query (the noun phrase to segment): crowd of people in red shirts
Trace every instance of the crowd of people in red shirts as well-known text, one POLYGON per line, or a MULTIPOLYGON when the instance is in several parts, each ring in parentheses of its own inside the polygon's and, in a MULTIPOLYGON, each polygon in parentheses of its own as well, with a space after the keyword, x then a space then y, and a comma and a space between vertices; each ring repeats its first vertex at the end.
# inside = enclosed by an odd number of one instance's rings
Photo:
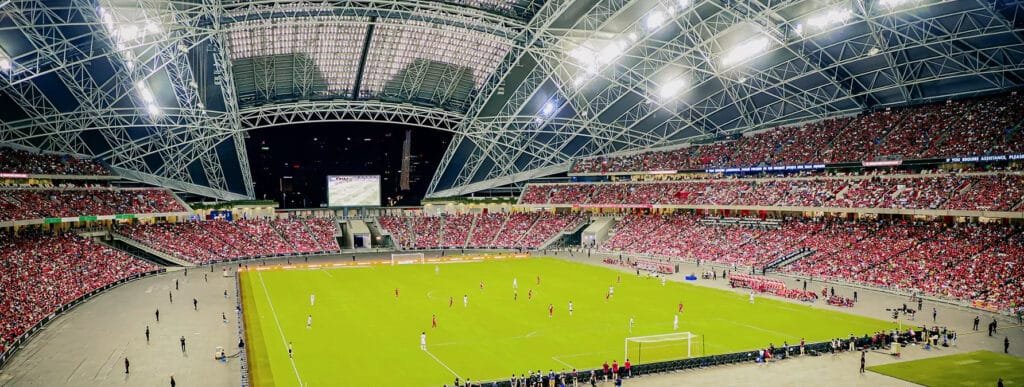
POLYGON ((157 250, 183 260, 199 264, 250 258, 299 254, 337 252, 341 251, 334 237, 335 227, 329 219, 250 219, 235 221, 216 220, 175 223, 140 224, 120 227, 117 232, 157 250))
POLYGON ((387 215, 378 218, 380 226, 395 239, 402 248, 411 249, 456 248, 487 248, 491 247, 535 249, 539 248, 546 242, 564 231, 580 224, 584 219, 578 214, 558 214, 547 212, 518 212, 512 213, 462 214, 422 215, 409 216, 387 215))
POLYGON ((60 308, 94 291, 123 279, 158 270, 156 266, 74 234, 51 234, 23 228, 18 235, 0 232, 0 353, 4 352, 17 338, 60 308))
POLYGON ((111 174, 109 170, 97 162, 63 155, 43 154, 8 148, 0 148, 0 173, 9 173, 43 175, 96 175, 103 176, 111 174))
POLYGON ((998 211, 1009 211, 1019 208, 1024 200, 1024 173, 992 173, 988 174, 929 174, 913 176, 893 175, 878 175, 855 177, 838 177, 700 180, 664 182, 593 183, 529 184, 521 197, 521 204, 549 204, 572 205, 580 204, 645 206, 650 205, 728 205, 782 207, 786 206, 848 208, 923 209, 998 211))
POLYGON ((85 215, 106 215, 184 212, 188 210, 166 189, 132 189, 101 187, 51 188, 43 189, 21 188, 0 189, 0 221, 30 220, 51 217, 75 217, 85 215))
POLYGON ((810 255, 780 268, 784 271, 797 275, 859 283, 908 292, 923 292, 948 299, 979 300, 999 308, 1008 308, 1024 304, 1024 232, 1015 226, 995 223, 957 223, 911 222, 891 220, 861 221, 787 219, 778 227, 725 226, 700 222, 702 216, 691 214, 629 214, 617 223, 610 238, 598 247, 600 251, 687 259, 759 268, 791 253, 808 250, 810 255))
POLYGON ((573 164, 572 171, 578 173, 602 173, 670 170, 696 170, 708 168, 812 164, 895 159, 915 159, 964 156, 996 155, 1024 153, 1024 131, 1013 128, 1024 119, 1024 96, 1013 92, 1001 95, 869 112, 854 118, 836 118, 794 127, 782 127, 729 141, 665 151, 653 151, 630 155, 582 159, 573 164))

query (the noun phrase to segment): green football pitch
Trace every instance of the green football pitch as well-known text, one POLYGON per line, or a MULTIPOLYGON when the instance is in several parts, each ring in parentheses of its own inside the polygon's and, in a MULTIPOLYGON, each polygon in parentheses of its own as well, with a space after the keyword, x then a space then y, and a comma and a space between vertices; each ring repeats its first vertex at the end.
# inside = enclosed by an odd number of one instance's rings
MULTIPOLYGON (((456 375, 476 381, 499 379, 531 370, 561 370, 598 368, 604 361, 624 361, 625 338, 686 332, 698 335, 691 345, 692 355, 729 353, 801 341, 813 342, 877 331, 892 326, 887 322, 791 303, 759 298, 751 305, 746 294, 669 281, 665 286, 658 280, 595 266, 547 258, 534 258, 467 263, 378 266, 329 269, 249 271, 240 274, 252 377, 256 386, 405 385, 439 386, 452 381, 456 375), (677 332, 672 329, 679 302, 685 303, 677 332), (426 331, 428 351, 420 349, 420 333, 426 331), (293 359, 288 358, 287 342, 294 347, 293 359), (518 283, 518 297, 514 300, 513 279, 518 283), (568 302, 574 302, 574 315, 568 315, 568 302), (614 286, 614 296, 606 300, 609 286, 614 286), (432 328, 432 316, 437 315, 438 328, 432 328), (549 318, 548 305, 554 305, 554 316, 549 318), (312 316, 312 326, 307 329, 307 316, 312 316), (468 295, 468 306, 463 306, 463 296, 468 295), (315 304, 311 306, 310 295, 315 294, 315 304)), ((629 348, 634 363, 686 356, 686 343, 676 341, 629 348)))
POLYGON ((869 370, 917 384, 928 386, 995 386, 999 378, 1003 379, 1005 386, 1024 386, 1024 359, 1008 355, 1000 354, 988 351, 977 351, 973 352, 869 367, 869 370))

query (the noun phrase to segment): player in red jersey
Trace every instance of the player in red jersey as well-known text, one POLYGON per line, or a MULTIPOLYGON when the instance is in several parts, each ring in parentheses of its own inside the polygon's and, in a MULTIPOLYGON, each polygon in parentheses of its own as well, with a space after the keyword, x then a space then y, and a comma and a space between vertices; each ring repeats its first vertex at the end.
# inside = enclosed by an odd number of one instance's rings
POLYGON ((432 315, 432 328, 437 328, 438 324, 437 323, 437 319, 436 315, 432 315))
POLYGON ((399 296, 399 288, 396 287, 394 291, 395 297, 398 298, 399 296))
POLYGON ((548 307, 549 313, 549 318, 552 317, 553 317, 553 304, 549 304, 549 309, 548 307))
POLYGON ((684 309, 684 306, 682 302, 681 301, 678 305, 678 313, 683 313, 684 309))

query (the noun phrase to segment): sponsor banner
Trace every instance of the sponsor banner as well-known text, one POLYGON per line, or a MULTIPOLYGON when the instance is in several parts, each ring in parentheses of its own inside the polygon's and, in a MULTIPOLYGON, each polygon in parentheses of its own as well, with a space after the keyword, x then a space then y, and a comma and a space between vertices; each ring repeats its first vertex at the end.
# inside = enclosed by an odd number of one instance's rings
POLYGON ((98 217, 94 215, 90 216, 80 216, 78 217, 78 221, 97 221, 98 219, 98 217))
POLYGON ((654 207, 650 204, 573 204, 571 208, 620 208, 624 209, 629 208, 644 208, 649 209, 654 207))
POLYGON ((653 171, 649 171, 646 173, 654 175, 669 174, 674 174, 678 172, 679 171, 673 170, 657 170, 653 171))
POLYGON ((44 218, 44 224, 54 224, 61 223, 63 219, 59 218, 44 218))
POLYGON ((773 166, 761 167, 726 168, 721 168, 707 169, 706 173, 738 173, 761 172, 792 171, 814 170, 825 169, 825 164, 807 164, 805 165, 773 166))
POLYGON ((903 161, 901 160, 881 160, 877 161, 865 161, 861 164, 866 167, 894 166, 902 165, 903 161))
POLYGON ((947 158, 945 162, 954 163, 984 162, 995 161, 1018 160, 1024 160, 1024 154, 1016 154, 1012 155, 999 155, 977 156, 961 157, 947 158))
POLYGON ((137 215, 133 214, 116 214, 114 218, 117 219, 135 219, 137 215))
POLYGON ((0 178, 29 178, 29 174, 15 173, 0 173, 0 178))

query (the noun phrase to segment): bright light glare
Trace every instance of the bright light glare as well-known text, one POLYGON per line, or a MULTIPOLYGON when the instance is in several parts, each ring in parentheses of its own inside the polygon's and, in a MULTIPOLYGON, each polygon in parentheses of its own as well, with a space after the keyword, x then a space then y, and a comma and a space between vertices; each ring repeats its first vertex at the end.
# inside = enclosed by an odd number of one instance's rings
POLYGON ((830 26, 844 23, 851 18, 853 12, 849 9, 838 9, 836 10, 830 10, 829 12, 807 19, 805 24, 809 27, 819 29, 823 29, 830 26))
POLYGON ((919 0, 880 0, 879 4, 884 7, 892 9, 909 3, 917 2, 919 0))
POLYGON ((543 107, 541 112, 543 116, 549 117, 554 114, 556 107, 554 102, 552 101, 548 101, 543 107))
POLYGON ((691 0, 679 0, 678 2, 678 6, 679 10, 683 10, 687 8, 691 5, 691 0))
POLYGON ((147 105, 147 111, 149 115, 153 118, 159 117, 162 113, 160 108, 154 104, 151 103, 147 105))
POLYGON ((644 22, 645 28, 649 31, 653 31, 660 27, 668 19, 664 12, 655 10, 649 15, 647 17, 644 22))
POLYGON ((660 98, 665 99, 669 99, 675 97, 683 88, 685 86, 685 82, 681 79, 674 79, 663 85, 662 85, 658 93, 660 98))
POLYGON ((753 57, 767 50, 770 45, 770 40, 766 37, 757 37, 749 40, 735 47, 722 56, 721 61, 722 64, 727 66, 738 63, 753 57))
POLYGON ((13 64, 11 60, 7 58, 0 58, 0 70, 7 71, 11 70, 13 68, 13 64))

